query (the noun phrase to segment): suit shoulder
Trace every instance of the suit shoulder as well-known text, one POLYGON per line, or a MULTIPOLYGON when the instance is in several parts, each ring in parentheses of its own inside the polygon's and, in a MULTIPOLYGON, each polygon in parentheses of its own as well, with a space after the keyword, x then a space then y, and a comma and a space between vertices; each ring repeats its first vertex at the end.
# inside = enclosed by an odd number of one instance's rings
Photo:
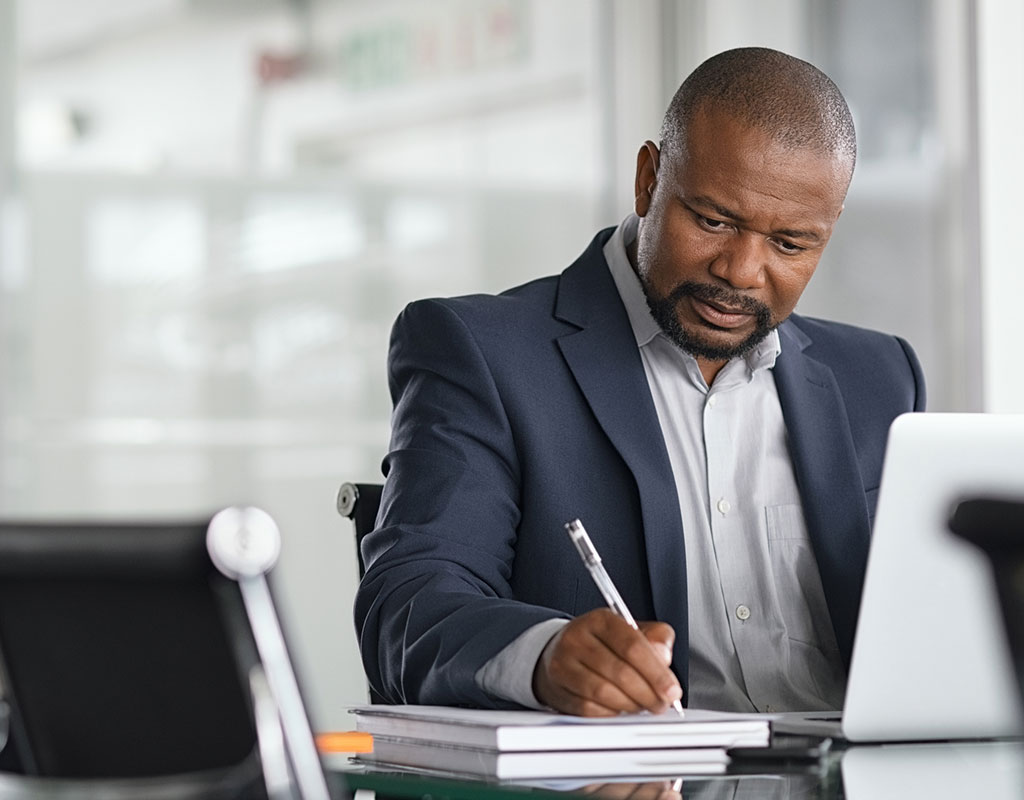
POLYGON ((794 314, 787 320, 809 341, 811 349, 821 349, 846 351, 851 350, 870 353, 879 348, 886 349, 901 347, 905 350, 910 349, 910 345, 901 338, 895 335, 850 324, 810 317, 806 317, 794 314))
POLYGON ((847 386, 868 387, 884 387, 903 386, 908 388, 912 410, 924 410, 926 394, 924 373, 917 355, 911 345, 899 336, 843 323, 793 315, 786 324, 793 324, 790 333, 798 339, 806 355, 828 365, 840 382, 847 386))
POLYGON ((543 315, 550 317, 553 310, 557 287, 558 275, 539 278, 497 294, 474 294, 442 298, 438 297, 413 301, 406 306, 401 316, 407 319, 434 319, 442 317, 455 317, 471 328, 499 326, 505 326, 512 321, 520 324, 531 315, 543 315))

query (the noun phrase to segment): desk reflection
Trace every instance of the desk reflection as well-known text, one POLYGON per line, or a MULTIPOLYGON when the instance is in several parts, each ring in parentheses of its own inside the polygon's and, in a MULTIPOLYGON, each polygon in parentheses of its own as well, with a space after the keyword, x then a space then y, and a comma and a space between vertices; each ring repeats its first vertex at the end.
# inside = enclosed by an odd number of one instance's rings
POLYGON ((892 798, 902 800, 950 800, 954 798, 975 797, 991 800, 1019 800, 1024 794, 1024 742, 978 742, 879 746, 852 748, 844 754, 841 764, 842 781, 846 800, 885 800, 892 798))
POLYGON ((564 781, 550 780, 517 784, 553 791, 563 791, 576 796, 586 796, 603 800, 789 800, 819 798, 823 800, 837 796, 824 772, 808 773, 751 774, 710 776, 688 776, 675 781, 668 780, 618 779, 607 781, 564 781))
POLYGON ((1024 741, 945 743, 853 746, 844 751, 835 749, 814 766, 770 765, 763 762, 732 762, 729 773, 711 776, 689 775, 676 781, 646 778, 546 780, 493 783, 454 778, 444 779, 399 772, 362 771, 347 774, 349 790, 363 788, 375 790, 377 799, 420 796, 445 797, 454 800, 478 800, 483 797, 504 798, 554 797, 550 792, 560 792, 565 798, 584 797, 612 800, 956 800, 975 797, 981 800, 1021 800, 1024 796, 1024 741))
POLYGON ((809 774, 779 774, 777 775, 748 775, 726 776, 718 780, 684 781, 681 794, 684 800, 783 800, 795 800, 799 798, 809 798, 830 797, 821 794, 821 790, 826 786, 821 775, 809 774))
POLYGON ((682 796, 679 791, 681 781, 662 780, 658 781, 597 782, 574 789, 577 794, 605 800, 681 800, 682 796))

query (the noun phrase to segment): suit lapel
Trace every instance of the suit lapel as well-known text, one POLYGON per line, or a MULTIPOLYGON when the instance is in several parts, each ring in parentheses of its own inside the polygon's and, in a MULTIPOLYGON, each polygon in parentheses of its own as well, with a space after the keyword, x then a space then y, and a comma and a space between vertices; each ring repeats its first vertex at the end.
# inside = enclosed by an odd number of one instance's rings
POLYGON ((864 488, 844 402, 831 369, 804 353, 811 341, 791 321, 781 325, 782 352, 774 368, 774 375, 790 442, 790 450, 808 529, 816 557, 840 652, 848 667, 850 658, 867 554, 869 523, 864 488))
POLYGON ((671 465, 633 331, 601 250, 611 232, 605 231, 594 240, 588 250, 561 275, 555 317, 581 328, 558 339, 558 346, 597 421, 633 474, 638 488, 654 609, 658 619, 670 623, 676 631, 674 663, 685 687, 688 645, 686 604, 685 551, 677 496, 671 465))

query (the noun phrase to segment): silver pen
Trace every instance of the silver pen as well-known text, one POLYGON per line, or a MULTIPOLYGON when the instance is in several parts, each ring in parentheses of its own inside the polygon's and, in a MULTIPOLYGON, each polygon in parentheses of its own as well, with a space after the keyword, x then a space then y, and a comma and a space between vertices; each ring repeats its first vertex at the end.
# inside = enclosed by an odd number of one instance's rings
MULTIPOLYGON (((579 518, 565 524, 566 530, 584 562, 587 569, 610 609, 618 615, 635 630, 639 630, 638 625, 604 567, 601 559, 579 518)), ((685 715, 679 699, 673 702, 673 707, 681 717, 685 715)))

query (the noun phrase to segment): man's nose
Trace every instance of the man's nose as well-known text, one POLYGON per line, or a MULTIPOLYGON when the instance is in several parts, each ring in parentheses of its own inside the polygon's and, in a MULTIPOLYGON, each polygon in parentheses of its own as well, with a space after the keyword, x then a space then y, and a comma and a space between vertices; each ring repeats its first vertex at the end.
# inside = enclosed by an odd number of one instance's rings
POLYGON ((766 251, 767 244, 761 237, 745 232, 740 232, 730 238, 711 263, 710 271, 713 276, 725 281, 733 288, 743 290, 763 288, 765 281, 765 276, 769 255, 766 251))

